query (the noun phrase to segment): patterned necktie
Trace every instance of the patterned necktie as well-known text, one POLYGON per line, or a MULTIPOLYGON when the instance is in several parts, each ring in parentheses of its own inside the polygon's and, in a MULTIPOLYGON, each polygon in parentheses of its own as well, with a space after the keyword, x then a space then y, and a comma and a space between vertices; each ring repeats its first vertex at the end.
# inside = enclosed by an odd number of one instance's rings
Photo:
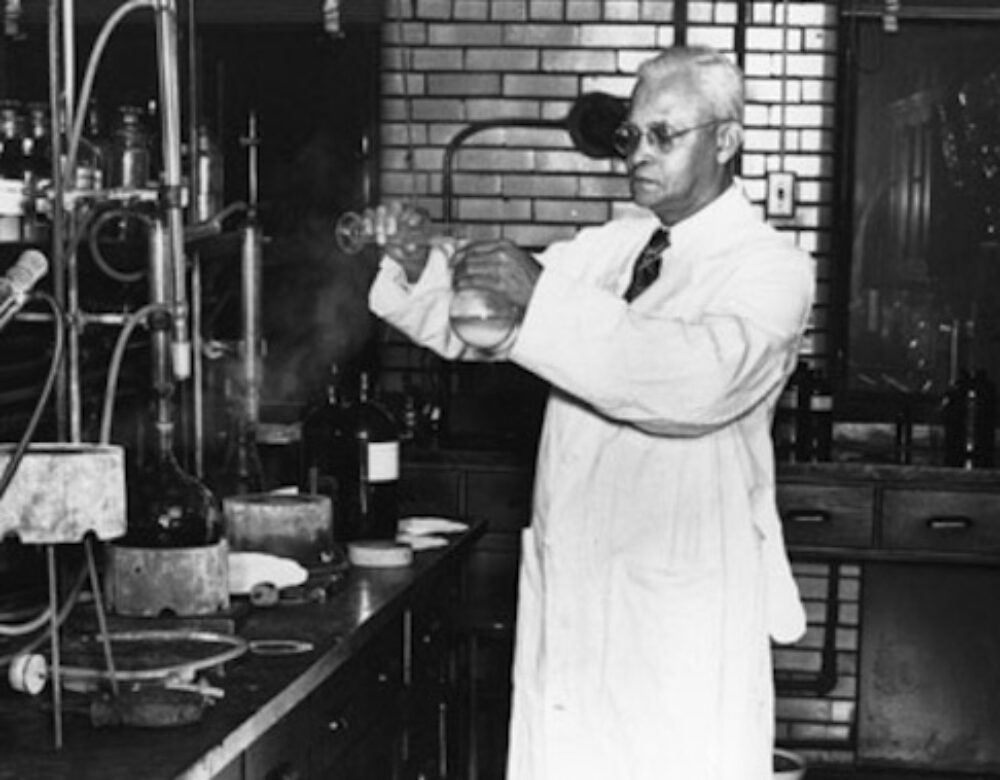
POLYGON ((660 272, 663 253, 669 245, 669 232, 659 227, 654 233, 634 264, 631 282, 625 292, 624 297, 626 301, 631 302, 650 286, 657 278, 660 272))

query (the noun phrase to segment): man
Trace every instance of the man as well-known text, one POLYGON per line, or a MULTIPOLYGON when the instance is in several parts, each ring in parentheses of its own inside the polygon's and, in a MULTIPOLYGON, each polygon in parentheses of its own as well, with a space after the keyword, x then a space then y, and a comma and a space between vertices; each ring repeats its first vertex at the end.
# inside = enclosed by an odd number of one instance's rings
MULTIPOLYGON (((642 65, 626 121, 617 134, 635 202, 650 214, 618 219, 550 247, 536 259, 507 241, 469 244, 448 261, 445 253, 407 248, 389 251, 400 261, 385 259, 369 297, 373 310, 425 345, 453 358, 470 354, 445 325, 450 286, 483 288, 524 311, 519 327, 500 353, 552 385, 540 443, 532 521, 523 535, 508 776, 512 780, 654 779, 703 780, 770 780, 774 703, 769 640, 794 641, 804 632, 804 615, 785 552, 775 502, 770 426, 776 398, 792 370, 812 303, 815 272, 810 258, 760 219, 733 179, 732 167, 742 142, 742 74, 724 56, 702 47, 675 47, 642 65), (660 260, 643 261, 643 249, 661 228, 670 233, 660 260)), ((383 231, 414 218, 397 208, 371 215, 383 231)))

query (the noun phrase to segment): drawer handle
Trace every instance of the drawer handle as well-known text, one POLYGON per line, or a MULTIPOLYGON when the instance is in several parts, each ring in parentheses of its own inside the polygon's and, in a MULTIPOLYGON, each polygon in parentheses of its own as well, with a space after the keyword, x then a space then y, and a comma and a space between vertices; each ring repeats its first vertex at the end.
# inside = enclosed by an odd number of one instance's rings
POLYGON ((349 722, 346 717, 343 716, 328 722, 328 730, 332 733, 338 733, 346 731, 349 727, 349 722))
POLYGON ((782 515, 788 522, 806 524, 814 524, 829 523, 832 519, 829 512, 821 510, 790 510, 782 515))
POLYGON ((967 516, 955 515, 953 516, 938 516, 929 518, 926 522, 928 528, 933 531, 963 531, 971 529, 973 525, 973 519, 967 516))

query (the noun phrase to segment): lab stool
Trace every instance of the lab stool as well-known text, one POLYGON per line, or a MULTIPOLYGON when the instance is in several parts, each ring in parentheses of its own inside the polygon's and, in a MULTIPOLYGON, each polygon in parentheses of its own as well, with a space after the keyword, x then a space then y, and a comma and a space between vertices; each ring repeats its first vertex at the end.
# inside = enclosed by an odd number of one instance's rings
MULTIPOLYGON (((457 626, 461 638, 466 669, 466 771, 466 780, 479 780, 480 772, 482 732, 491 713, 495 716, 498 712, 503 716, 494 726, 495 741, 506 746, 507 720, 511 692, 510 677, 513 649, 515 615, 511 605, 486 605, 466 606, 457 617, 457 626), (493 659, 502 669, 492 677, 487 663, 491 655, 499 657, 493 659)), ((483 780, 502 777, 506 751, 501 755, 491 755, 491 773, 483 780)))

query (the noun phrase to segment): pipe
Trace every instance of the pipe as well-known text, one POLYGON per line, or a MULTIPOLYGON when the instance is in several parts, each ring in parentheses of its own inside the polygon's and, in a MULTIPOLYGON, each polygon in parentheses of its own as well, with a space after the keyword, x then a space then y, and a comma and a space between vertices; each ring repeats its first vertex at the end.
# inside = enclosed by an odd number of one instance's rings
POLYGON ((241 255, 242 339, 242 354, 245 414, 245 422, 252 426, 259 422, 260 388, 261 302, 260 295, 262 259, 262 243, 260 230, 256 222, 251 222, 244 229, 241 255))
POLYGON ((163 207, 166 215, 167 243, 173 274, 172 306, 174 311, 172 352, 174 376, 179 380, 189 379, 191 372, 191 352, 187 286, 187 270, 184 254, 184 220, 182 204, 181 121, 180 106, 176 0, 160 0, 155 10, 157 47, 157 58, 161 103, 161 127, 163 166, 161 181, 163 207))
MULTIPOLYGON (((171 402, 174 386, 174 375, 171 364, 170 318, 153 313, 149 317, 150 337, 151 381, 154 394, 154 424, 157 436, 158 453, 171 452, 173 445, 173 420, 171 402)), ((150 303, 162 305, 172 311, 171 303, 175 297, 173 287, 174 279, 171 273, 170 257, 171 249, 168 227, 161 216, 151 221, 149 232, 149 267, 148 278, 150 303)))
MULTIPOLYGON (((48 59, 49 103, 54 131, 51 136, 53 164, 52 245, 52 273, 54 298, 64 311, 68 311, 67 280, 65 257, 65 216, 63 199, 64 183, 61 166, 57 163, 62 157, 62 129, 60 121, 62 90, 59 80, 60 66, 59 51, 60 7, 59 0, 49 0, 48 15, 48 59)), ((70 367, 73 363, 71 358, 60 368, 56 387, 55 400, 56 433, 59 440, 68 440, 68 389, 70 382, 70 367)), ((75 334, 71 333, 68 351, 71 356, 79 351, 75 341, 75 334)))

